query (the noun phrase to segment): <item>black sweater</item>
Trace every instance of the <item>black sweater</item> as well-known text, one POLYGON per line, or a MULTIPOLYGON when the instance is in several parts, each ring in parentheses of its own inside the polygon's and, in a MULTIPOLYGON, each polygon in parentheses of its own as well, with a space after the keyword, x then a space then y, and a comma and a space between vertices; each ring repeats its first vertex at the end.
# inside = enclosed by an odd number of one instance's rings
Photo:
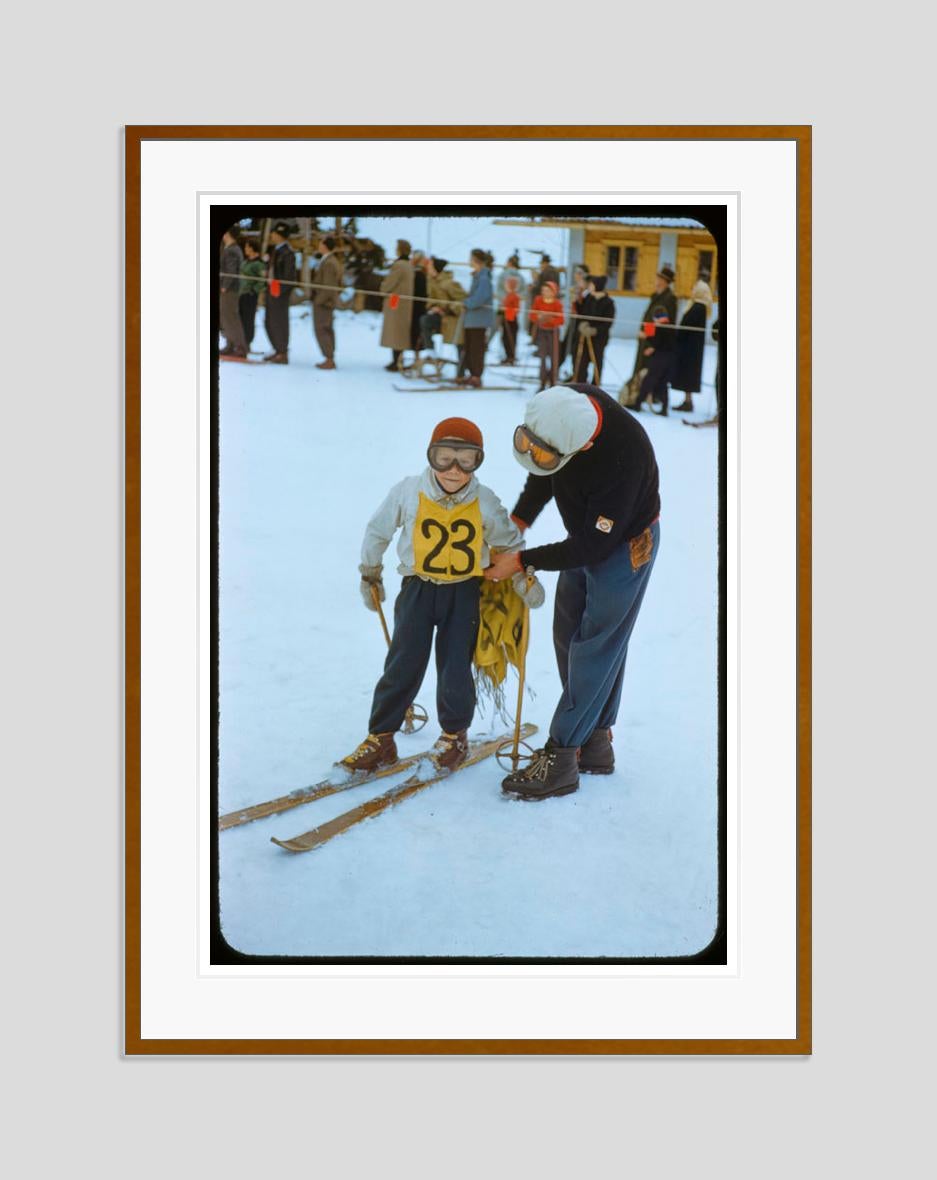
POLYGON ((615 317, 615 303, 610 297, 602 293, 598 295, 591 294, 585 297, 582 309, 582 314, 587 317, 597 317, 594 320, 590 318, 589 322, 596 328, 596 341, 603 344, 607 344, 612 323, 615 317))
POLYGON ((569 387, 597 399, 603 414, 601 429, 591 449, 578 453, 554 475, 529 475, 512 515, 529 526, 533 524, 543 508, 554 496, 569 537, 564 541, 524 550, 521 560, 540 570, 563 570, 599 564, 623 544, 642 533, 660 514, 658 470, 653 448, 641 424, 599 387, 576 383, 569 387))

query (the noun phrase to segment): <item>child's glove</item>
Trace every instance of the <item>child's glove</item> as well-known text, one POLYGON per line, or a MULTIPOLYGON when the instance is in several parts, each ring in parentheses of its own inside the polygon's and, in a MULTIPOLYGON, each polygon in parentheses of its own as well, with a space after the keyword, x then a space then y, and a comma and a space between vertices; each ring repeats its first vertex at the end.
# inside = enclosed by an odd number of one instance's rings
POLYGON ((587 324, 581 324, 579 328, 579 334, 585 338, 591 338, 596 336, 597 330, 595 326, 585 323, 587 324))
POLYGON ((360 592, 365 605, 370 611, 376 611, 377 607, 372 594, 372 587, 376 588, 379 602, 385 601, 385 593, 382 580, 382 566, 369 566, 359 565, 359 572, 361 573, 360 592))
POLYGON ((513 587, 531 609, 535 609, 543 605, 545 598, 545 591, 538 579, 534 577, 528 588, 526 572, 518 572, 512 576, 513 587))

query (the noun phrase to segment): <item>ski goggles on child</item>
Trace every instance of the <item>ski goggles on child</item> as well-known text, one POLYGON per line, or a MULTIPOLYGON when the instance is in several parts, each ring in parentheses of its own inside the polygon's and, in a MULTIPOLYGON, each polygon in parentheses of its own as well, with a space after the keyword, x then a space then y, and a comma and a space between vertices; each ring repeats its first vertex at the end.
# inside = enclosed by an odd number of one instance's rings
POLYGON ((483 449, 473 444, 459 441, 443 441, 430 444, 427 453, 428 461, 434 470, 443 473, 455 467, 466 473, 475 472, 481 465, 484 458, 483 449))
POLYGON ((560 451, 531 432, 528 427, 522 424, 516 427, 513 442, 514 449, 520 455, 528 455, 536 466, 545 471, 554 470, 560 465, 565 456, 560 451))

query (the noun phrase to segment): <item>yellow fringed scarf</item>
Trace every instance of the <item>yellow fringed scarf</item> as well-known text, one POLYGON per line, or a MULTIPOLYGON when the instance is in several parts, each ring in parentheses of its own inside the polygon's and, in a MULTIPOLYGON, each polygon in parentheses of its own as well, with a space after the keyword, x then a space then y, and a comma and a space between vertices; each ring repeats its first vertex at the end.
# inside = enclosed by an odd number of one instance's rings
POLYGON ((509 663, 519 670, 524 626, 524 601, 514 590, 511 580, 507 578, 497 583, 486 580, 482 582, 480 602, 479 628, 474 657, 476 691, 479 697, 491 699, 499 715, 505 719, 504 685, 509 663))

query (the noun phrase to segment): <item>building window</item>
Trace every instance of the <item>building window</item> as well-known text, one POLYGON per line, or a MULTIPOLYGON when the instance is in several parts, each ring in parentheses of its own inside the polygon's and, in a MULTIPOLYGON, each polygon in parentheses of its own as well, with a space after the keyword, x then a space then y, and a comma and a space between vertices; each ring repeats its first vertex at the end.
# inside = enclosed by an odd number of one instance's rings
POLYGON ((614 289, 619 289, 619 274, 621 255, 621 251, 619 247, 615 246, 608 246, 606 253, 606 273, 609 286, 614 289))
POLYGON ((638 261, 639 248, 634 246, 606 246, 606 272, 609 289, 620 291, 635 291, 637 287, 638 261))
POLYGON ((704 279, 711 284, 714 277, 714 265, 715 253, 711 250, 699 250, 698 255, 698 264, 697 279, 704 279))
POLYGON ((637 284, 638 254, 638 247, 624 247, 624 260, 622 280, 619 288, 628 291, 635 291, 637 284))

